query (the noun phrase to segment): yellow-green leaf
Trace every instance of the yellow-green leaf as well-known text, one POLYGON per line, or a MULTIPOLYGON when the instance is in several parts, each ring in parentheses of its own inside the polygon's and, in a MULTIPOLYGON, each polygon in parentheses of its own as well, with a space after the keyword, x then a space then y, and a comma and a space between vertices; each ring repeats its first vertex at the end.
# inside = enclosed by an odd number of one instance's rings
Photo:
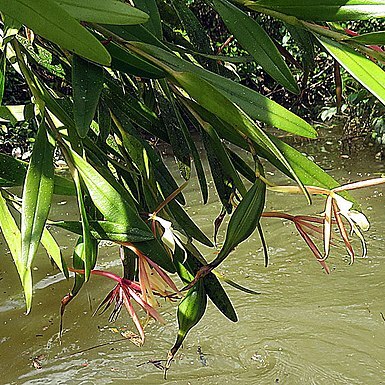
POLYGON ((366 88, 384 104, 385 104, 385 72, 377 65, 372 61, 353 49, 347 46, 321 36, 317 36, 321 43, 326 49, 350 74, 366 88))
POLYGON ((27 311, 31 309, 31 297, 27 293, 32 293, 32 280, 30 277, 30 272, 33 260, 36 254, 50 208, 54 186, 53 146, 49 139, 44 123, 42 123, 39 128, 36 138, 30 162, 24 183, 21 216, 21 257, 20 261, 25 271, 22 281, 24 289, 26 293, 27 311))

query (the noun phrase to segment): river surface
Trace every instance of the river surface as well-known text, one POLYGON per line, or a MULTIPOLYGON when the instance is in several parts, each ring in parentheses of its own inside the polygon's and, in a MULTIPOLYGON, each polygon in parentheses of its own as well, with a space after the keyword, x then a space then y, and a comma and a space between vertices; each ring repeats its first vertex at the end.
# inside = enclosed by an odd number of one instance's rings
MULTIPOLYGON (((258 291, 261 295, 250 295, 225 285, 237 311, 239 322, 234 324, 226 319, 210 304, 202 321, 189 335, 165 379, 153 362, 165 358, 167 351, 173 344, 177 329, 174 306, 166 303, 161 310, 168 323, 162 326, 153 322, 146 327, 146 343, 140 348, 129 340, 122 341, 122 332, 134 329, 129 319, 123 312, 115 324, 108 324, 108 315, 91 317, 93 311, 114 284, 102 277, 93 277, 65 313, 63 343, 58 340, 60 298, 72 287, 50 264, 42 250, 34 266, 34 296, 32 313, 26 317, 19 281, 5 245, 1 241, 0 273, 0 384, 157 384, 209 385, 220 384, 326 384, 355 384, 376 385, 385 383, 385 248, 384 237, 385 223, 383 186, 353 192, 372 224, 366 235, 369 256, 350 265, 342 247, 333 248, 328 262, 332 272, 326 275, 291 224, 277 219, 263 219, 263 226, 269 247, 270 265, 266 269, 257 233, 232 253, 219 270, 238 283, 258 291)), ((375 160, 373 148, 354 151, 349 157, 341 156, 339 143, 327 130, 317 142, 303 144, 301 148, 343 183, 377 176, 384 172, 383 162, 375 160)), ((202 205, 197 183, 194 179, 186 189, 188 212, 207 234, 212 234, 212 222, 220 208, 210 183, 210 204, 202 205)), ((268 193, 267 210, 281 209, 294 214, 323 212, 323 200, 315 200, 314 205, 308 208, 305 198, 268 193)), ((51 217, 77 219, 76 203, 65 197, 58 197, 53 204, 51 217)), ((106 245, 101 247, 99 267, 119 272, 117 248, 106 245)), ((75 240, 69 233, 55 232, 55 236, 63 248, 63 254, 68 260, 75 240)), ((282 182, 281 177, 270 172, 268 176, 273 180, 282 182)), ((214 251, 203 250, 210 260, 214 251)), ((360 250, 360 242, 354 242, 355 249, 360 250)))

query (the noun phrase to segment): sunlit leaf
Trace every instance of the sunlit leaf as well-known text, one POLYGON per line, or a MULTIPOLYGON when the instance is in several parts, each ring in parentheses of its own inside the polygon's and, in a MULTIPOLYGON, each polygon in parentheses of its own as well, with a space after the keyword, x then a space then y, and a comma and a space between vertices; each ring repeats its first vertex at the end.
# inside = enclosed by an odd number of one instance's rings
POLYGON ((137 211, 133 200, 127 202, 128 196, 124 197, 89 163, 81 157, 74 151, 70 150, 73 162, 86 186, 92 200, 95 205, 104 216, 107 221, 119 223, 128 227, 138 228, 144 232, 151 234, 150 230, 140 217, 137 211))
POLYGON ((53 260, 56 265, 65 275, 68 279, 68 272, 67 267, 64 261, 60 248, 58 244, 50 232, 46 227, 43 231, 41 239, 41 243, 47 252, 47 253, 52 260, 53 260))
POLYGON ((147 22, 149 18, 147 14, 140 10, 131 6, 126 3, 114 0, 55 0, 57 4, 73 17, 79 20, 83 21, 107 24, 128 25, 133 25, 147 22))
POLYGON ((361 44, 370 45, 385 45, 385 31, 377 31, 379 32, 375 32, 367 33, 351 37, 345 40, 348 41, 353 41, 361 44))
POLYGON ((160 48, 146 44, 134 42, 133 45, 162 61, 173 69, 179 72, 188 71, 200 76, 218 89, 252 118, 266 123, 288 132, 310 138, 315 138, 317 134, 313 127, 295 114, 289 111, 280 105, 262 95, 240 84, 196 66, 180 58, 175 55, 160 48))
POLYGON ((317 0, 258 0, 254 1, 246 0, 236 0, 240 3, 251 9, 258 11, 263 11, 262 8, 271 9, 275 11, 294 16, 305 20, 324 21, 363 20, 376 17, 380 18, 385 16, 385 6, 383 0, 325 0, 321 1, 317 0))
POLYGON ((27 306, 27 310, 29 313, 32 299, 28 293, 32 293, 32 288, 28 286, 33 284, 29 276, 33 260, 36 254, 50 208, 54 187, 53 146, 48 137, 44 123, 42 123, 39 128, 25 180, 23 190, 23 198, 21 216, 21 226, 22 248, 21 261, 27 275, 21 279, 25 289, 27 306))
POLYGON ((94 62, 104 65, 109 65, 111 61, 110 56, 101 43, 53 0, 0 0, 0 11, 27 26, 37 34, 69 50, 94 62))
POLYGON ((324 37, 319 36, 318 38, 322 44, 326 49, 348 72, 384 104, 385 104, 385 72, 377 65, 372 61, 351 48, 324 37))

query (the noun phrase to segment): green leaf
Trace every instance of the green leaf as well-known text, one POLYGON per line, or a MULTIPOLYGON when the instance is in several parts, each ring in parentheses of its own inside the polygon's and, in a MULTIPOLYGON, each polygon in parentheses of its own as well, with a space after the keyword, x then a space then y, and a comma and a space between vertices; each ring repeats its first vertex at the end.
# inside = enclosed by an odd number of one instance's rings
MULTIPOLYGON (((27 167, 27 163, 16 159, 6 154, 0 153, 0 187, 5 187, 22 186, 26 175, 27 167)), ((74 185, 72 181, 66 178, 56 175, 54 177, 54 194, 61 195, 75 195, 75 190, 74 185)))
POLYGON ((233 128, 252 140, 254 142, 269 151, 285 167, 289 170, 292 176, 298 183, 309 200, 309 195, 301 182, 290 165, 265 132, 252 122, 251 119, 232 103, 220 92, 208 82, 191 73, 185 72, 176 72, 172 71, 171 73, 174 79, 203 107, 212 113, 216 115, 222 120, 230 124, 233 128))
POLYGON ((64 260, 62 256, 60 248, 56 241, 50 232, 47 228, 45 228, 42 235, 41 239, 41 243, 47 252, 49 256, 55 263, 58 268, 63 272, 67 279, 68 277, 68 270, 64 260))
MULTIPOLYGON (((93 237, 98 240, 106 240, 120 242, 144 242, 153 239, 153 235, 138 228, 127 227, 123 224, 106 221, 99 221, 89 220, 90 232, 93 237)), ((72 232, 79 235, 82 235, 82 223, 78 221, 50 221, 49 224, 72 232)))
POLYGON ((111 42, 105 47, 112 57, 111 67, 118 70, 135 76, 154 79, 161 78, 165 77, 165 73, 147 61, 136 55, 130 52, 126 49, 117 44, 111 42))
POLYGON ((225 0, 213 0, 214 7, 219 14, 229 30, 235 37, 241 46, 251 54, 257 63, 261 65, 264 70, 279 83, 295 94, 299 94, 299 88, 289 68, 283 59, 277 48, 272 40, 262 27, 253 19, 233 5, 225 0))
POLYGON ((208 200, 208 190, 206 178, 200 155, 196 147, 195 142, 190 133, 189 129, 182 116, 178 108, 175 105, 175 112, 181 128, 182 132, 189 147, 193 161, 196 171, 198 180, 200 187, 204 204, 206 204, 208 200))
POLYGON ((106 220, 110 222, 120 223, 128 228, 137 228, 147 234, 152 235, 150 230, 140 217, 137 211, 133 200, 127 201, 128 195, 124 197, 90 164, 87 162, 74 151, 70 150, 72 160, 87 188, 92 200, 95 205, 103 215, 106 220))
POLYGON ((213 245, 209 238, 203 232, 195 223, 185 211, 179 204, 179 203, 174 200, 168 203, 171 212, 173 217, 174 217, 181 228, 181 231, 184 231, 188 236, 193 238, 205 245, 209 247, 213 247, 213 245))
POLYGON ((1 53, 0 51, 0 104, 2 104, 3 97, 4 93, 5 85, 6 63, 6 54, 4 49, 1 53))
POLYGON ((143 26, 145 27, 160 40, 162 40, 162 29, 161 20, 156 0, 135 0, 134 2, 136 6, 150 16, 148 22, 143 26))
POLYGON ((0 11, 25 25, 34 31, 34 32, 66 49, 94 62, 104 65, 109 65, 111 61, 110 56, 101 43, 53 0, 0 0, 0 11))
POLYGON ((377 65, 372 61, 349 47, 324 37, 318 36, 317 38, 326 49, 350 74, 366 88, 384 104, 385 104, 385 72, 377 65))
POLYGON ((140 10, 131 6, 128 4, 120 1, 110 0, 55 0, 58 5, 74 18, 82 21, 98 23, 122 25, 134 25, 147 22, 149 18, 147 14, 140 10))
POLYGON ((230 300, 218 279, 213 273, 209 273, 203 280, 205 290, 208 296, 214 304, 227 318, 233 322, 237 322, 238 318, 234 308, 230 300))
POLYGON ((31 301, 32 293, 32 283, 31 270, 27 271, 27 270, 22 260, 21 247, 21 236, 20 231, 9 209, 3 196, 0 190, 0 226, 2 233, 9 248, 11 254, 16 266, 19 275, 24 288, 25 296, 27 303, 31 301))
POLYGON ((298 176, 301 180, 304 185, 317 186, 326 188, 331 189, 340 185, 335 179, 328 174, 310 159, 289 145, 279 139, 274 137, 271 134, 270 138, 285 157, 298 176))
POLYGON ((334 21, 363 20, 373 18, 380 18, 385 17, 385 6, 383 0, 296 0, 258 0, 254 1, 242 0, 236 0, 240 3, 254 10, 263 12, 263 8, 269 9, 306 20, 321 21, 334 21))
POLYGON ((160 48, 137 42, 133 42, 132 45, 160 60, 173 69, 180 72, 189 71, 198 75, 220 90, 229 99, 238 106, 253 119, 258 120, 288 132, 310 138, 316 138, 317 134, 313 127, 295 114, 289 111, 275 102, 256 92, 231 80, 215 74, 177 57, 177 56, 160 48))
POLYGON ((76 54, 73 59, 72 72, 73 98, 74 104, 73 103, 74 118, 79 137, 84 138, 87 134, 95 114, 99 99, 103 86, 104 79, 103 74, 103 68, 88 61, 83 59, 76 54))
POLYGON ((385 31, 377 31, 379 32, 375 32, 367 33, 352 37, 346 39, 346 41, 353 41, 361 44, 370 45, 385 45, 385 31))
POLYGON ((77 170, 75 170, 73 175, 77 193, 77 198, 82 226, 82 231, 83 247, 81 251, 80 257, 84 263, 85 281, 88 281, 91 273, 91 270, 95 263, 94 261, 96 260, 94 253, 94 244, 90 230, 90 227, 84 200, 84 196, 88 193, 85 191, 83 191, 80 178, 77 170))
POLYGON ((174 356, 181 346, 188 333, 201 319, 206 311, 207 303, 207 296, 202 281, 198 281, 196 285, 189 290, 183 300, 179 303, 178 308, 177 315, 179 328, 176 340, 174 345, 171 349, 168 356, 168 360, 166 364, 166 369, 168 369, 174 356))
POLYGON ((48 138, 44 123, 42 123, 39 128, 35 142, 29 166, 27 172, 24 184, 21 217, 21 227, 22 247, 21 262, 27 274, 21 278, 26 295, 27 313, 31 308, 31 303, 32 297, 28 293, 32 293, 32 279, 29 277, 32 264, 44 229, 45 223, 49 213, 53 192, 54 185, 53 146, 48 138))
POLYGON ((259 223, 260 217, 264 208, 265 201, 266 187, 265 183, 259 179, 257 179, 242 200, 232 215, 228 225, 225 241, 223 246, 217 258, 219 259, 223 259, 238 245, 249 237, 254 231, 259 223))

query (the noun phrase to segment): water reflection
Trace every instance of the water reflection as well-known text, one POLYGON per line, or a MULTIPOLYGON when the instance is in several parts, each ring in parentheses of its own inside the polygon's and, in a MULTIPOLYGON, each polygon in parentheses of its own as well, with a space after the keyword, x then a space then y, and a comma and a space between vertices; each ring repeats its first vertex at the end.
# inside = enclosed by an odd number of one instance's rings
MULTIPOLYGON (((147 342, 143 347, 138 347, 128 341, 111 342, 122 338, 118 332, 126 327, 134 330, 127 317, 120 317, 116 325, 108 325, 106 317, 91 317, 93 310, 113 284, 99 277, 93 277, 89 285, 67 310, 62 346, 57 339, 59 299, 72 286, 53 271, 48 261, 41 258, 34 272, 35 294, 32 314, 27 317, 23 314, 23 300, 9 255, 1 258, 0 287, 0 366, 3 384, 157 384, 250 384, 380 384, 385 374, 385 317, 384 288, 385 282, 384 237, 385 221, 383 210, 385 200, 380 187, 363 191, 355 191, 354 195, 360 202, 372 225, 366 236, 368 244, 368 258, 358 260, 351 267, 342 247, 330 257, 331 276, 325 275, 291 224, 278 220, 264 219, 264 226, 270 252, 270 267, 265 268, 258 236, 253 236, 231 255, 220 270, 239 283, 261 292, 257 297, 227 288, 236 308, 240 321, 236 324, 229 323, 210 303, 208 311, 200 325, 191 332, 172 367, 167 381, 163 380, 161 371, 150 361, 164 359, 167 351, 173 344, 176 332, 175 309, 166 303, 161 310, 169 322, 165 327, 151 322, 146 329, 147 342), (33 367, 33 357, 41 366, 40 370, 33 367)), ((329 138, 316 145, 309 144, 304 148, 343 183, 373 176, 384 171, 384 167, 367 148, 347 158, 340 158, 337 142, 329 138)), ((213 213, 219 213, 219 204, 212 195, 209 205, 201 206, 197 183, 191 182, 186 192, 190 214, 211 235, 213 213)), ((100 264, 104 268, 116 269, 117 248, 106 246, 102 248, 100 264)), ((60 198, 52 209, 55 217, 76 217, 74 201, 63 205, 60 198)), ((296 197, 287 197, 285 204, 293 214, 314 211, 296 197)), ((67 257, 75 240, 66 234, 57 233, 60 242, 68 245, 67 257)), ((269 194, 268 209, 277 208, 282 204, 273 194, 269 194)))

